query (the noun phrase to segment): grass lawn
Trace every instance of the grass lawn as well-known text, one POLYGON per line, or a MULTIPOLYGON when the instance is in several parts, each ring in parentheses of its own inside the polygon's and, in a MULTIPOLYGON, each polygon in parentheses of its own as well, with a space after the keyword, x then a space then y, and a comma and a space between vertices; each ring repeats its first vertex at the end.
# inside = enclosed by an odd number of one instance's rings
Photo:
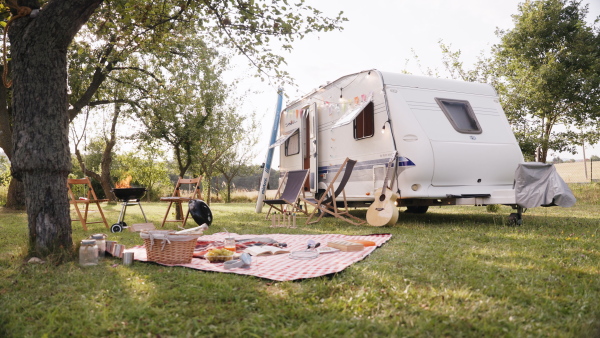
MULTIPOLYGON (((0 209, 0 337, 51 336, 239 336, 270 337, 293 336, 362 337, 385 336, 454 336, 520 337, 524 336, 587 337, 600 335, 600 184, 572 186, 579 202, 572 208, 535 208, 524 213, 524 224, 518 228, 505 226, 511 208, 503 207, 496 213, 487 213, 485 207, 453 207, 433 208, 424 216, 401 213, 399 222, 393 227, 378 228, 351 225, 328 217, 316 225, 271 229, 263 214, 254 214, 254 204, 212 204, 214 222, 207 234, 228 230, 240 234, 294 233, 309 234, 365 234, 387 232, 394 234, 390 241, 364 260, 335 275, 293 282, 275 282, 248 276, 205 272, 138 262, 125 268, 118 259, 106 258, 98 267, 80 268, 76 261, 60 265, 24 263, 27 240, 26 214, 0 209)), ((137 233, 110 234, 101 224, 92 224, 87 233, 74 221, 72 238, 77 242, 93 233, 109 233, 109 239, 131 246, 143 244, 137 233)), ((166 204, 143 203, 149 220, 158 225, 166 208, 166 204)), ((138 208, 130 205, 124 221, 131 223, 144 222, 138 208)), ((110 223, 117 220, 121 205, 108 205, 104 208, 110 223)), ((364 218, 366 210, 356 210, 355 214, 364 218)))

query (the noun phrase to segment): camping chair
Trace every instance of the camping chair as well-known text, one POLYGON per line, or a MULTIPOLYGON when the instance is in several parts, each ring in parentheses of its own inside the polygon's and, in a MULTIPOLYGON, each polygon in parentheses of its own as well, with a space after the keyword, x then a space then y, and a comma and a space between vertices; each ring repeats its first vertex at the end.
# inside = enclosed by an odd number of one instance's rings
POLYGON ((346 158, 328 186, 319 199, 312 199, 300 198, 305 202, 311 205, 315 208, 312 212, 307 220, 306 224, 310 224, 317 223, 327 213, 355 225, 358 225, 366 223, 366 221, 350 214, 348 209, 348 205, 344 189, 350 177, 354 167, 357 161, 346 158), (343 208, 338 208, 337 198, 341 193, 343 197, 343 208), (333 189, 336 182, 342 171, 344 171, 344 174, 337 188, 333 189), (316 221, 310 222, 317 212, 319 215, 316 221))
POLYGON ((189 208, 185 216, 182 220, 175 219, 171 220, 168 220, 169 212, 173 203, 175 203, 179 215, 183 215, 183 211, 182 202, 188 202, 193 199, 201 199, 200 188, 201 190, 201 177, 190 179, 185 179, 180 177, 177 182, 172 196, 165 197, 161 197, 160 201, 170 202, 168 207, 161 226, 164 227, 165 222, 178 222, 182 223, 180 227, 184 228, 188 218, 189 214, 189 208), (189 189, 189 193, 186 197, 182 195, 182 186, 189 189))
MULTIPOLYGON (((68 195, 70 199, 69 203, 74 205, 79 221, 81 222, 84 230, 87 231, 87 224, 102 223, 109 229, 109 226, 104 215, 99 203, 108 201, 108 199, 98 199, 93 188, 89 178, 86 177, 81 179, 67 179, 68 195), (92 203, 96 204, 98 210, 103 221, 89 222, 87 220, 88 218, 89 206, 92 203), (84 193, 79 197, 77 197, 75 192, 79 192, 78 185, 83 187, 84 193), (82 214, 78 204, 85 204, 85 209, 83 215, 82 214)), ((71 220, 75 222, 75 219, 71 220)))
POLYGON ((308 215, 306 208, 306 203, 303 209, 299 203, 299 197, 305 182, 308 175, 308 170, 287 171, 276 193, 275 199, 262 201, 270 206, 268 213, 267 211, 266 219, 268 219, 271 212, 274 209, 281 212, 282 214, 287 213, 289 214, 297 210, 308 215), (281 187, 285 184, 283 191, 281 191, 281 187))

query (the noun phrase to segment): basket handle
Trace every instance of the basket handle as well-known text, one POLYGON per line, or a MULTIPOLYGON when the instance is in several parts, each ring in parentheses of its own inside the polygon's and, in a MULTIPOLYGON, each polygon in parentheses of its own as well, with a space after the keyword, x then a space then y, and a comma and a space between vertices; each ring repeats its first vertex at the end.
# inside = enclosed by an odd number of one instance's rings
MULTIPOLYGON (((164 249, 167 243, 170 244, 171 244, 171 242, 166 235, 163 239, 162 248, 161 246, 161 251, 164 251, 164 249)), ((150 248, 151 250, 154 244, 154 241, 155 237, 154 237, 153 233, 148 233, 150 241, 150 248)))

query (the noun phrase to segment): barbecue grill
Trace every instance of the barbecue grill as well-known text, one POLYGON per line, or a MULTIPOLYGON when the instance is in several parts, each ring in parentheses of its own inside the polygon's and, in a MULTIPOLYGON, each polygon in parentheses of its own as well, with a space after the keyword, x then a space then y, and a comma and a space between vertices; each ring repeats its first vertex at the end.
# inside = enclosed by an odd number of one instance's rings
POLYGON ((134 205, 138 205, 144 217, 146 223, 148 223, 146 216, 144 212, 140 203, 140 199, 143 197, 147 190, 146 188, 140 187, 136 187, 134 188, 113 188, 112 191, 117 199, 121 202, 122 208, 119 217, 118 222, 111 226, 111 232, 121 232, 125 228, 127 228, 127 225, 124 221, 127 206, 134 205))

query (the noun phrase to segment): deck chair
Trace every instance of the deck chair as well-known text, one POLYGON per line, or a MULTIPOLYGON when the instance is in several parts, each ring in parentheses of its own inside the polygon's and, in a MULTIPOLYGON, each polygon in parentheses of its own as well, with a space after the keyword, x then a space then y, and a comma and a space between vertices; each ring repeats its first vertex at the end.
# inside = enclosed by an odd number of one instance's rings
MULTIPOLYGON (((70 204, 74 205, 78 219, 82 224, 84 230, 87 231, 87 224, 100 223, 104 223, 105 227, 109 229, 109 227, 99 202, 107 202, 109 199, 98 199, 93 188, 89 177, 79 179, 67 179, 67 184, 69 200, 70 204), (96 205, 103 221, 88 222, 89 205, 92 203, 96 205), (80 203, 85 205, 84 213, 82 213, 79 207, 80 203)), ((72 219, 72 221, 76 221, 76 219, 72 219)))
POLYGON ((172 196, 165 197, 161 197, 159 201, 170 202, 161 225, 163 227, 166 222, 174 222, 181 223, 180 227, 185 228, 185 225, 189 216, 189 208, 182 220, 175 219, 167 220, 171 208, 174 202, 176 204, 175 208, 179 211, 179 215, 183 215, 183 203, 188 202, 193 199, 201 199, 201 177, 189 179, 182 178, 180 177, 177 182, 172 196), (182 194, 182 188, 184 191, 187 187, 188 194, 182 194))
POLYGON ((328 186, 319 199, 314 199, 300 198, 305 202, 314 207, 314 209, 308 218, 306 224, 310 224, 317 223, 326 213, 355 225, 360 225, 366 223, 366 221, 350 214, 348 208, 345 192, 345 187, 352 173, 354 167, 357 161, 346 158, 328 186), (341 194, 343 197, 343 208, 338 207, 337 197, 341 194), (334 185, 343 170, 344 173, 337 187, 334 190, 334 185), (319 214, 318 218, 314 221, 310 221, 318 212, 319 214))
POLYGON ((271 212, 274 209, 282 213, 292 213, 296 211, 308 214, 306 210, 306 203, 303 209, 299 203, 299 198, 301 193, 309 171, 305 170, 287 171, 278 189, 275 198, 276 199, 266 200, 262 201, 270 206, 265 219, 268 219, 271 212), (283 185, 285 186, 282 192, 281 189, 283 185))

